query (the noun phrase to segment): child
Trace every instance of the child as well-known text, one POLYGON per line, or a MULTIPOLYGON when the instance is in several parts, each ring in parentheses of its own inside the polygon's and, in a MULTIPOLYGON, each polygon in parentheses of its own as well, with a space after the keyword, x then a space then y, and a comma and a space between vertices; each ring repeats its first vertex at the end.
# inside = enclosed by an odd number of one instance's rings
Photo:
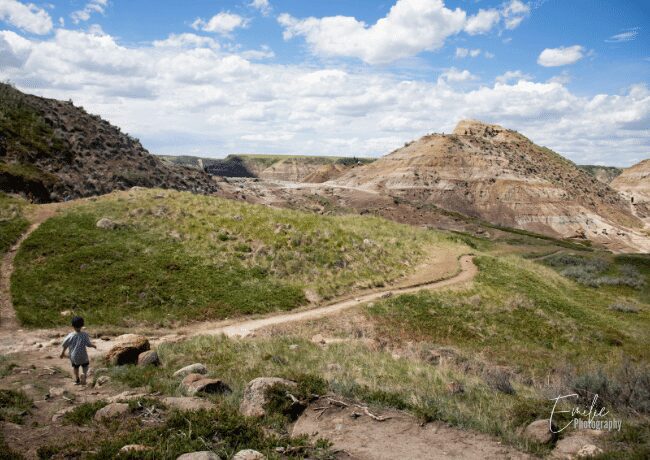
POLYGON ((60 357, 64 358, 66 349, 70 349, 69 356, 74 371, 74 375, 76 380, 75 385, 86 384, 86 380, 89 363, 86 347, 96 348, 96 346, 92 343, 88 334, 81 331, 84 325, 84 318, 75 315, 72 320, 72 325, 75 330, 66 337, 62 344, 63 349, 60 357), (81 365, 83 372, 80 380, 79 369, 81 365))

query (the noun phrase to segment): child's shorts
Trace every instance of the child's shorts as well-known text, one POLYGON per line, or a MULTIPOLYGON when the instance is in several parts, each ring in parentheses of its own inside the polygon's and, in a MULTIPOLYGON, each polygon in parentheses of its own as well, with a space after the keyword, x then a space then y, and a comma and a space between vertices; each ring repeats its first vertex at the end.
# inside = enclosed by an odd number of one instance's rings
POLYGON ((87 362, 83 364, 76 364, 71 362, 72 366, 75 369, 79 369, 77 368, 82 367, 83 371, 86 372, 89 366, 89 362, 87 362))

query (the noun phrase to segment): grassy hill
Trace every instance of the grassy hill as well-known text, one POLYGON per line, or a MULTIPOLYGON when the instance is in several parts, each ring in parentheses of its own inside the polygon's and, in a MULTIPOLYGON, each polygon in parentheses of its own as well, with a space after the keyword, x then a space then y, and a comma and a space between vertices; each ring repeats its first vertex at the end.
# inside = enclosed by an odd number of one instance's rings
POLYGON ((27 220, 23 217, 23 213, 26 202, 21 199, 15 198, 0 192, 0 257, 14 244, 29 225, 27 220))
POLYGON ((139 323, 164 324, 175 321, 215 319, 294 308, 307 303, 306 297, 328 298, 352 290, 378 286, 405 275, 432 249, 462 251, 463 246, 436 232, 417 229, 372 217, 327 217, 178 192, 141 189, 124 193, 115 193, 71 207, 62 214, 47 221, 27 239, 16 257, 12 294, 19 319, 27 326, 46 326, 68 322, 59 312, 69 310, 87 315, 91 324, 116 324, 125 326, 139 323), (112 231, 98 228, 95 223, 106 217, 117 225, 112 231))

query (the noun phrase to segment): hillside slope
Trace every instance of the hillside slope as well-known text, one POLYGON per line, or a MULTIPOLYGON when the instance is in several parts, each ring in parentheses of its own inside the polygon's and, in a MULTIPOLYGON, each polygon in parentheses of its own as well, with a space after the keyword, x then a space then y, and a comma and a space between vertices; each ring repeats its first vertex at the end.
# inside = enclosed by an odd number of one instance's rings
POLYGON ((578 165, 578 168, 593 176, 600 181, 606 184, 610 184, 613 180, 623 172, 622 168, 608 166, 590 165, 578 165))
POLYGON ((498 126, 467 120, 459 123, 452 135, 433 134, 411 143, 371 164, 347 173, 330 184, 337 186, 352 187, 393 195, 412 202, 431 203, 446 209, 500 224, 556 236, 588 239, 602 243, 615 250, 650 251, 650 240, 634 231, 642 226, 641 221, 633 215, 626 200, 613 189, 578 168, 573 163, 550 150, 536 145, 522 135, 498 126))
POLYGON ((634 211, 640 218, 644 219, 650 223, 650 159, 646 159, 631 167, 626 169, 616 178, 612 181, 611 186, 630 199, 634 211))
POLYGON ((201 171, 165 164, 142 147, 140 142, 98 116, 89 114, 82 108, 67 102, 27 95, 6 84, 0 84, 0 190, 22 194, 38 202, 56 201, 106 193, 135 186, 171 188, 199 193, 211 193, 218 189, 208 175, 201 171))

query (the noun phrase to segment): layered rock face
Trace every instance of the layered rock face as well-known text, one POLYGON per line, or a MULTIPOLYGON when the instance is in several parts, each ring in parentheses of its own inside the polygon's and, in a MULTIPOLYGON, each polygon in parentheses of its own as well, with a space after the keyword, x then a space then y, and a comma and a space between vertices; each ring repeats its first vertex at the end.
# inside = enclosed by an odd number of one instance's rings
POLYGON ((448 210, 458 212, 499 224, 559 237, 587 238, 604 244, 616 250, 650 251, 650 243, 645 236, 636 232, 643 223, 633 215, 626 200, 613 189, 578 168, 573 163, 550 150, 536 145, 517 132, 471 120, 460 121, 452 135, 432 134, 411 143, 373 163, 348 173, 331 183, 340 186, 355 187, 393 195, 412 202, 431 203, 448 210))
POLYGON ((646 221, 647 225, 650 225, 650 159, 646 159, 631 167, 626 169, 616 178, 611 182, 611 186, 625 196, 629 201, 635 214, 646 221))
POLYGON ((74 106, 72 102, 67 102, 27 95, 6 84, 0 84, 0 190, 23 194, 39 202, 56 201, 106 193, 135 186, 171 188, 199 193, 212 193, 218 189, 209 175, 202 171, 166 164, 143 148, 140 142, 98 116, 88 114, 83 108, 74 106))

